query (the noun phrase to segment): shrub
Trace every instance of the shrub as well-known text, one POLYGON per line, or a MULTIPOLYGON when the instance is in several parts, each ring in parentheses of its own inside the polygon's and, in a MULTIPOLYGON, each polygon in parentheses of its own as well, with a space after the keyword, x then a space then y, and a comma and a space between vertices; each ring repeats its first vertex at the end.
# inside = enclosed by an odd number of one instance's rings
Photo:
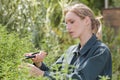
POLYGON ((14 33, 8 33, 5 28, 5 26, 1 26, 0 24, 0 80, 25 80, 29 78, 28 76, 30 76, 25 73, 27 73, 26 69, 21 70, 20 71, 18 67, 22 62, 23 64, 22 59, 23 58, 24 58, 23 54, 27 52, 35 51, 35 49, 33 47, 32 43, 30 41, 30 37, 20 38, 19 38, 18 34, 13 32, 14 33))
POLYGON ((117 33, 119 34, 115 34, 115 30, 112 28, 107 26, 103 26, 103 42, 107 44, 109 47, 111 51, 112 59, 112 68, 113 72, 111 73, 113 73, 112 80, 120 80, 120 76, 119 78, 120 74, 120 60, 119 62, 120 54, 120 44, 119 46, 120 42, 120 32, 117 33))

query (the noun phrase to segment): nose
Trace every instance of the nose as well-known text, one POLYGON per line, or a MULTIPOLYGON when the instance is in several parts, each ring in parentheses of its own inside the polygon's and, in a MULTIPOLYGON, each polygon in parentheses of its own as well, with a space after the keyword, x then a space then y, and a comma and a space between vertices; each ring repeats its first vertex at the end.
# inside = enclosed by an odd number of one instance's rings
POLYGON ((71 25, 70 24, 66 24, 66 29, 69 31, 71 29, 71 25))

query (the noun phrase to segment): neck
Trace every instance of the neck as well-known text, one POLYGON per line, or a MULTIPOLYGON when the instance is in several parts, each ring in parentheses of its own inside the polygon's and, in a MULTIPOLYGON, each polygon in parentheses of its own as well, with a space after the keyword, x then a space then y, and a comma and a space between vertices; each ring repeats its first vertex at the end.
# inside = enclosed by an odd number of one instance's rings
POLYGON ((86 34, 81 36, 80 39, 81 47, 83 47, 90 38, 91 38, 92 34, 93 33, 89 34, 86 34))

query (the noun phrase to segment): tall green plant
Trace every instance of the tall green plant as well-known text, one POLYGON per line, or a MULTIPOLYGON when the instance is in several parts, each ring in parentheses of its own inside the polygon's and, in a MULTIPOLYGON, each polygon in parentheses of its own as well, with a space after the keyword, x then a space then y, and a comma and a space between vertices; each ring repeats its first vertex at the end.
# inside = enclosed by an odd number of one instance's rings
POLYGON ((22 63, 22 58, 24 58, 24 54, 27 52, 32 52, 36 50, 36 49, 33 48, 33 46, 29 40, 30 37, 20 38, 19 38, 18 34, 13 32, 14 33, 9 33, 5 28, 5 26, 1 26, 0 24, 0 80, 24 80, 30 77, 28 77, 28 73, 27 75, 25 69, 22 71, 20 71, 18 66, 22 63))
POLYGON ((103 42, 105 42, 109 47, 112 54, 111 53, 112 57, 112 64, 113 76, 112 80, 120 80, 120 76, 119 78, 120 74, 120 64, 119 60, 120 54, 119 55, 120 51, 120 44, 119 46, 120 42, 120 31, 116 36, 115 31, 113 28, 109 27, 103 26, 103 42))

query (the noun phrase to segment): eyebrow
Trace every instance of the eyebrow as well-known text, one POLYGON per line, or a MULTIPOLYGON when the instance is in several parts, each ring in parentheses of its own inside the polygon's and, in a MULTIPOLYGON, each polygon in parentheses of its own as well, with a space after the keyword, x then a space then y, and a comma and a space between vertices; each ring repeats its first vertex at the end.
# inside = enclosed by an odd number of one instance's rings
MULTIPOLYGON (((74 21, 74 19, 68 19, 67 21, 74 21)), ((66 20, 64 21, 66 22, 66 20)))

